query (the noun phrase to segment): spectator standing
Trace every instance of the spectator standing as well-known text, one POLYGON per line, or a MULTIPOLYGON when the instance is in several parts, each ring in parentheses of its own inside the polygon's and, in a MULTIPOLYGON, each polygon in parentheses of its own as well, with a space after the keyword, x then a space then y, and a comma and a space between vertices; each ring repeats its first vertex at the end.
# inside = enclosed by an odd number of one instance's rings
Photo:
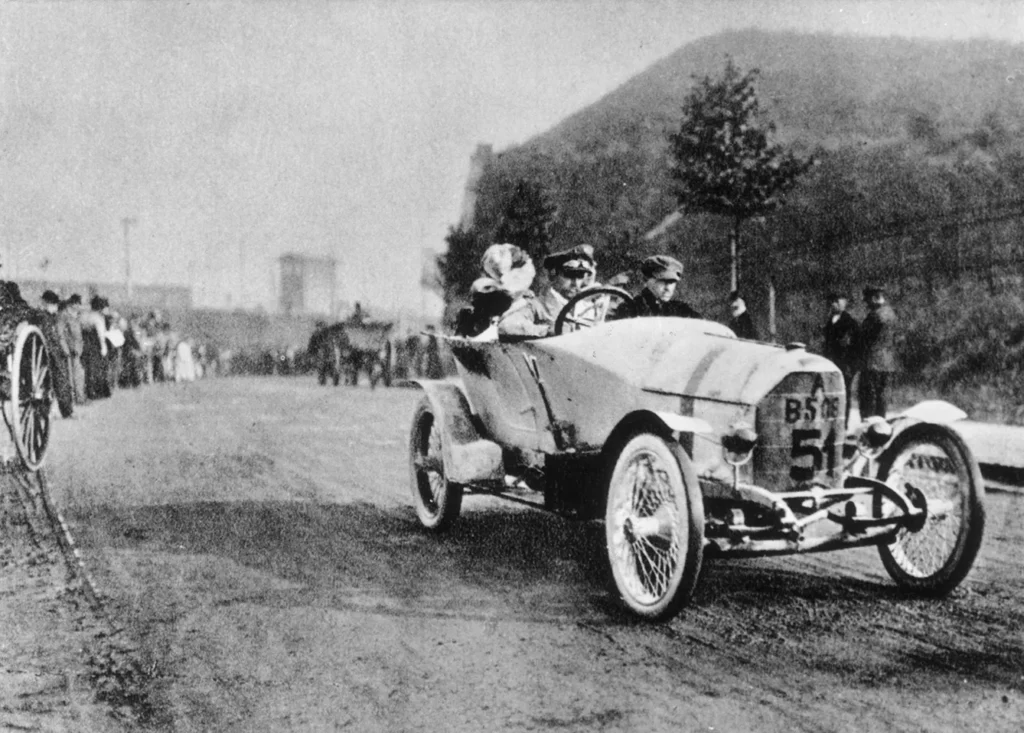
POLYGON ((858 338, 858 351, 861 369, 859 378, 858 403, 862 419, 873 416, 885 417, 887 410, 887 392, 889 377, 896 369, 894 334, 896 323, 895 313, 886 301, 882 288, 877 286, 866 286, 863 291, 864 298, 868 311, 861 325, 858 338))
POLYGON ((90 310, 82 314, 83 351, 82 358, 85 375, 85 389, 88 400, 110 397, 110 386, 107 380, 108 376, 106 326, 106 319, 103 312, 107 307, 107 300, 97 295, 90 300, 90 310))
POLYGON ((177 382, 190 382, 195 381, 196 377, 195 367, 191 344, 188 339, 183 338, 176 344, 175 353, 174 380, 177 382))
POLYGON ((107 327, 106 338, 107 342, 108 380, 111 389, 121 386, 121 377, 123 366, 123 348, 126 341, 123 324, 123 320, 117 312, 110 312, 108 308, 105 313, 107 320, 107 327))
POLYGON ((857 358, 856 349, 859 326, 857 321, 847 310, 847 297, 837 293, 830 293, 827 297, 829 312, 825 322, 823 331, 824 337, 823 355, 839 367, 843 375, 846 394, 846 420, 848 424, 853 399, 852 382, 857 370, 857 358))
POLYGON ((81 296, 75 293, 62 303, 58 312, 58 324, 63 334, 69 350, 68 364, 68 376, 71 383, 75 404, 81 405, 86 403, 85 388, 85 375, 82 363, 83 340, 81 320, 81 296))
POLYGON ((728 325, 738 338, 750 340, 759 340, 759 335, 755 325, 746 307, 744 299, 738 291, 733 291, 729 296, 728 300, 730 311, 730 320, 728 325))
POLYGON ((68 418, 72 416, 74 405, 74 393, 68 370, 70 351, 64 332, 60 327, 58 320, 60 298, 53 290, 46 290, 42 295, 42 309, 44 316, 40 324, 50 357, 50 368, 53 387, 61 417, 68 418))

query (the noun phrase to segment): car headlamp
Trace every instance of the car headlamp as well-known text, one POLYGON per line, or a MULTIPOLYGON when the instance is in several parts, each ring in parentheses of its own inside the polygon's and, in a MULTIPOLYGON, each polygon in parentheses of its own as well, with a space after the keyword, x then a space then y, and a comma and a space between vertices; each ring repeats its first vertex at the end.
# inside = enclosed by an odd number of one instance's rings
POLYGON ((748 462, 751 458, 759 436, 748 423, 736 423, 722 436, 721 441, 725 461, 734 466, 739 466, 748 462))
POLYGON ((883 418, 878 416, 873 416, 866 419, 860 433, 859 439, 862 449, 871 452, 878 451, 885 447, 893 437, 893 430, 892 425, 883 418))

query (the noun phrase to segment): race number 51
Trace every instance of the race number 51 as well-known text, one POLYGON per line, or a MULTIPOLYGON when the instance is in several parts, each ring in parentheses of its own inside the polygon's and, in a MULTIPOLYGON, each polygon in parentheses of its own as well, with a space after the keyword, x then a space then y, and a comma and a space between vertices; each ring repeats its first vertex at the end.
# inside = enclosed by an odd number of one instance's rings
MULTIPOLYGON (((834 476, 838 461, 835 428, 831 426, 823 440, 821 427, 793 427, 792 438, 790 478, 795 481, 809 481, 824 468, 830 477, 834 476)), ((799 423, 816 423, 832 420, 839 416, 839 397, 823 397, 820 402, 812 397, 804 399, 790 398, 785 399, 785 423, 792 425, 799 423)))

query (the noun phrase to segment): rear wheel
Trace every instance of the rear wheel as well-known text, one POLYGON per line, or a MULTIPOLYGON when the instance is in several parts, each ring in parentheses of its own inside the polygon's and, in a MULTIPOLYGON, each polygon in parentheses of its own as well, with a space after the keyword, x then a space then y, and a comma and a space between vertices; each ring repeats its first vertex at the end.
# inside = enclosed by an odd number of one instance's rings
POLYGON ((608 490, 605 521, 607 551, 616 587, 625 605, 634 613, 651 620, 667 619, 675 615, 691 598, 698 578, 702 560, 704 524, 702 498, 695 474, 688 458, 680 447, 651 432, 639 432, 628 438, 614 456, 608 490))
POLYGON ((28 469, 34 471, 40 468, 45 458, 50 430, 50 419, 53 397, 49 356, 42 333, 37 327, 26 323, 22 323, 18 326, 8 364, 10 383, 10 402, 4 406, 3 415, 20 458, 28 469))
POLYGON ((435 531, 442 531, 451 525, 460 515, 463 492, 462 485, 450 482, 446 477, 442 450, 441 426, 436 419, 428 398, 424 397, 417 407, 413 417, 410 441, 410 471, 413 503, 420 521, 426 528, 435 531))
MULTIPOLYGON (((979 466, 961 436, 949 427, 923 423, 909 427, 898 435, 880 459, 878 478, 906 495, 913 505, 925 508, 926 516, 922 526, 901 529, 891 544, 879 546, 882 562, 890 576, 902 587, 925 595, 940 596, 947 594, 963 580, 970 570, 981 546, 984 528, 983 484, 979 466)), ((876 504, 876 512, 882 516, 895 510, 895 505, 881 498, 876 504)))

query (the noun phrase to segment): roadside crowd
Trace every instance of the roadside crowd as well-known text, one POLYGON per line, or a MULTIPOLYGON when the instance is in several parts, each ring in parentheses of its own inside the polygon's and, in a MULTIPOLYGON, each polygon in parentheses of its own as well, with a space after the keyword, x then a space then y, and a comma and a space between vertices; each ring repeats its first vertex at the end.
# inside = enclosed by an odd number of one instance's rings
POLYGON ((153 311, 142 317, 127 317, 112 309, 108 300, 98 294, 92 297, 86 309, 78 293, 63 299, 51 289, 42 294, 40 308, 45 314, 42 328, 51 357, 54 390, 61 415, 68 418, 73 414, 74 406, 109 397, 113 390, 166 381, 187 382, 201 378, 209 365, 203 345, 195 347, 191 339, 178 333, 160 313, 153 311))
MULTIPOLYGON (((640 270, 645 282, 627 309, 626 303, 608 311, 608 294, 577 301, 565 312, 572 298, 600 286, 593 246, 584 244, 548 255, 543 260, 547 284, 537 292, 532 289, 537 273, 531 257, 520 247, 510 244, 493 244, 485 252, 481 261, 482 275, 470 285, 470 305, 458 312, 455 327, 456 335, 475 340, 510 340, 553 336, 560 313, 564 323, 585 325, 604 318, 612 319, 633 316, 667 316, 698 319, 704 316, 675 295, 684 270, 682 263, 669 255, 655 255, 643 260, 640 270)), ((842 370, 848 396, 855 376, 861 418, 886 415, 889 376, 897 369, 893 336, 896 318, 882 288, 871 284, 862 290, 867 313, 861 324, 847 311, 847 297, 837 293, 828 294, 829 311, 823 331, 823 354, 842 370)), ((734 291, 728 295, 729 326, 739 339, 759 340, 759 335, 741 293, 734 291)), ((628 276, 616 275, 605 285, 622 286, 628 284, 628 276)), ((847 399, 847 420, 852 400, 847 399)))

